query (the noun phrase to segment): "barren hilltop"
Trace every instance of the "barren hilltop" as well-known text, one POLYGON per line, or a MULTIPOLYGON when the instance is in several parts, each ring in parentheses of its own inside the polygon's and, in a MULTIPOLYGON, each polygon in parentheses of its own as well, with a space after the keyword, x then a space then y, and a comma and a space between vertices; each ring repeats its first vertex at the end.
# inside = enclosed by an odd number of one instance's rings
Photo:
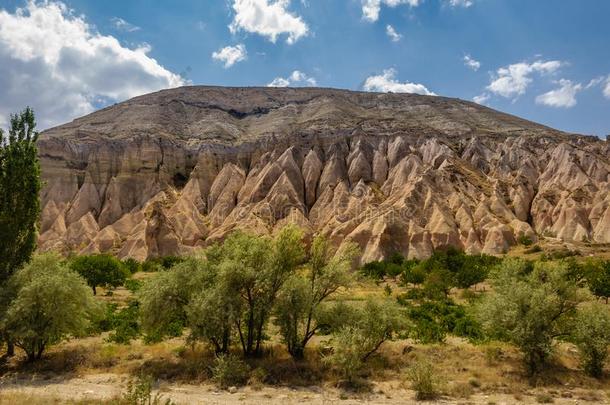
POLYGON ((172 89, 138 97, 43 132, 39 144, 44 184, 40 248, 84 253, 109 252, 142 260, 153 256, 185 253, 218 240, 236 228, 261 234, 270 233, 289 222, 298 224, 309 234, 324 233, 337 245, 355 240, 363 252, 363 262, 377 259, 399 252, 408 257, 426 257, 436 249, 452 245, 468 252, 503 253, 524 238, 552 237, 575 242, 610 243, 610 143, 595 138, 568 134, 462 100, 411 94, 384 94, 310 88, 228 88, 195 86, 172 89))

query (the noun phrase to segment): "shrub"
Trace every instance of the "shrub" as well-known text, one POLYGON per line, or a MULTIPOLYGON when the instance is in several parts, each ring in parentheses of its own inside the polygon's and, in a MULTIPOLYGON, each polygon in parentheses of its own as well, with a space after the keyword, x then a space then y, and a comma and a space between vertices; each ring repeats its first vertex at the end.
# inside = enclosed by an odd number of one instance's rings
POLYGON ((110 255, 104 254, 96 254, 98 255, 82 256, 74 258, 71 263, 71 268, 82 276, 93 290, 95 296, 97 286, 115 287, 122 285, 129 275, 128 271, 118 259, 110 255))
POLYGON ((325 358, 325 362, 336 368, 344 378, 352 383, 367 359, 378 350, 385 341, 392 339, 395 335, 403 330, 405 325, 402 317, 397 307, 389 302, 385 303, 368 301, 364 308, 355 310, 342 320, 333 334, 332 341, 333 352, 325 358))
POLYGON ((525 235, 521 235, 518 239, 518 243, 525 246, 531 246, 533 243, 532 239, 529 236, 525 235))
POLYGON ((143 375, 129 381, 126 392, 123 395, 121 403, 124 403, 128 405, 173 405, 173 402, 169 398, 163 401, 161 396, 158 392, 155 396, 152 395, 153 383, 154 382, 152 377, 143 375))
POLYGON ((141 264, 137 260, 130 258, 123 260, 122 263, 125 269, 132 275, 136 273, 141 270, 141 264))
POLYGON ((583 367, 588 374, 597 378, 602 377, 604 362, 608 354, 608 348, 610 344, 610 311, 607 306, 595 303, 587 306, 579 311, 573 332, 573 341, 578 346, 583 367))
POLYGON ((523 353, 527 371, 531 375, 541 371, 552 351, 555 338, 566 335, 569 330, 569 324, 576 312, 576 308, 586 297, 574 282, 568 278, 568 267, 563 263, 540 262, 535 265, 533 271, 528 274, 527 262, 519 259, 506 259, 495 271, 492 277, 493 291, 485 297, 478 309, 478 318, 488 336, 515 344, 523 353))
POLYGON ((128 344, 132 339, 136 339, 140 334, 139 311, 139 303, 134 300, 129 302, 127 307, 113 313, 110 321, 113 331, 108 337, 108 341, 121 344, 128 344))
POLYGON ((416 393, 416 400, 436 400, 440 395, 440 380, 434 368, 430 363, 423 361, 417 361, 408 371, 407 378, 411 383, 411 387, 416 393))
POLYGON ((409 317, 412 321, 414 325, 412 331, 413 337, 423 344, 443 342, 447 334, 450 333, 459 336, 466 337, 473 341, 478 341, 482 339, 483 335, 481 327, 479 323, 467 313, 464 307, 456 304, 449 300, 444 301, 439 301, 425 302, 418 306, 413 307, 409 311, 409 317))
POLYGON ((84 280, 76 273, 69 269, 58 256, 50 253, 33 257, 32 261, 14 274, 9 280, 7 291, 12 296, 5 311, 1 328, 15 344, 26 352, 28 361, 39 360, 47 347, 71 336, 84 335, 88 329, 91 321, 99 314, 101 309, 94 299, 84 280))
POLYGON ((242 360, 236 356, 228 354, 221 354, 216 358, 212 367, 212 377, 215 383, 222 388, 227 388, 231 386, 239 386, 243 385, 248 381, 249 375, 249 366, 242 360))
POLYGON ((541 252, 544 250, 537 244, 536 244, 527 249, 524 250, 524 253, 527 254, 532 254, 541 252))
POLYGON ((605 299, 606 305, 610 296, 610 260, 606 260, 608 261, 594 263, 589 261, 586 277, 591 292, 597 297, 605 299))
POLYGON ((130 292, 135 293, 141 289, 142 283, 141 281, 133 279, 127 279, 124 284, 125 288, 130 291, 130 292))

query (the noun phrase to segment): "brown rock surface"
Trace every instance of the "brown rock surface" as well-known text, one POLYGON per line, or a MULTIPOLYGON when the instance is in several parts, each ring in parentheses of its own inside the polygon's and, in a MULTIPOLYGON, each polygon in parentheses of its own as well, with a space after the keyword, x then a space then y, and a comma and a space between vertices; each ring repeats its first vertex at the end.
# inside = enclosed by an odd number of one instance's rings
POLYGON ((397 250, 408 257, 425 257, 435 249, 451 245, 473 252, 500 253, 512 247, 522 235, 535 239, 543 234, 575 242, 610 243, 610 144, 596 138, 567 134, 462 100, 417 95, 365 93, 326 89, 184 87, 141 96, 43 132, 39 146, 45 186, 42 195, 41 248, 83 252, 107 251, 143 260, 149 256, 183 253, 220 239, 236 228, 267 234, 290 222, 299 224, 308 234, 322 232, 338 245, 352 240, 361 246, 364 261, 381 258, 397 250))

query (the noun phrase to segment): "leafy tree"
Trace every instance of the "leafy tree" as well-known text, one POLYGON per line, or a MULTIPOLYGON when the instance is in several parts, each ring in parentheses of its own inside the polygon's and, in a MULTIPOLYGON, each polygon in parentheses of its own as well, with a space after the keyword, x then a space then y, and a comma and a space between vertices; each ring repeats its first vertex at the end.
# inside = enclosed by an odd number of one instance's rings
POLYGON ((243 314, 236 322, 236 327, 241 345, 245 355, 250 356, 260 354, 261 344, 265 337, 264 330, 271 314, 278 294, 283 285, 294 273, 298 265, 302 262, 304 255, 301 232, 294 227, 289 226, 281 230, 274 240, 253 236, 238 232, 230 236, 222 246, 222 271, 219 276, 230 292, 240 298, 243 314))
POLYGON ((610 345, 610 311, 607 306, 595 303, 587 306, 580 310, 578 314, 572 334, 574 343, 578 346, 585 371, 590 375, 597 378, 602 377, 604 362, 608 355, 608 348, 610 345))
POLYGON ((7 291, 12 294, 2 322, 2 326, 16 346, 24 350, 29 361, 39 359, 47 347, 71 336, 77 336, 85 333, 91 320, 100 309, 85 282, 79 275, 68 268, 57 255, 50 254, 33 257, 31 262, 15 273, 8 282, 7 291))
POLYGON ((325 358, 325 362, 338 369, 342 376, 352 383, 362 368, 367 359, 378 350, 383 343, 392 339, 405 328, 404 318, 396 305, 390 302, 383 302, 367 301, 365 307, 352 311, 346 322, 339 321, 331 339, 333 350, 331 354, 325 358))
POLYGON ((143 331, 149 336, 153 336, 159 340, 171 334, 177 324, 187 324, 187 308, 194 296, 200 292, 208 291, 216 284, 217 269, 213 266, 203 257, 189 257, 166 272, 160 272, 154 277, 144 283, 138 293, 142 326, 143 331))
POLYGON ((569 325, 576 313, 576 307, 587 297, 568 276, 568 269, 565 263, 540 262, 535 265, 533 271, 528 273, 528 262, 518 259, 505 259, 503 263, 494 269, 491 280, 494 288, 484 299, 478 311, 478 317, 488 336, 513 343, 523 352, 527 371, 531 375, 541 371, 552 352, 555 339, 569 334, 569 325))
POLYGON ((146 333, 162 337, 179 320, 190 327, 192 340, 205 340, 213 344, 218 353, 227 353, 233 337, 238 338, 244 354, 248 356, 260 354, 261 344, 266 337, 265 327, 273 310, 279 291, 303 260, 303 248, 300 231, 293 227, 286 227, 273 239, 236 232, 229 235, 223 244, 208 248, 202 257, 194 257, 174 266, 170 271, 161 273, 142 287, 140 294, 143 327, 146 333))
POLYGON ((120 261, 113 256, 105 254, 94 254, 96 255, 80 256, 72 260, 71 264, 71 268, 82 276, 93 290, 93 294, 96 295, 96 290, 98 286, 115 287, 122 285, 129 276, 129 271, 124 267, 120 261))
POLYGON ((33 111, 29 107, 19 114, 11 116, 8 138, 0 129, 0 284, 4 283, 19 268, 30 259, 36 247, 37 230, 36 226, 40 212, 39 192, 41 187, 40 174, 40 168, 36 143, 39 135, 35 130, 36 124, 33 111))
POLYGON ((310 258, 305 270, 302 274, 295 275, 288 280, 279 295, 276 307, 276 323, 291 355, 298 359, 303 357, 305 346, 321 327, 328 326, 322 319, 323 303, 341 287, 346 287, 349 283, 349 272, 357 251, 355 246, 351 245, 337 253, 333 252, 327 239, 319 235, 313 240, 310 252, 310 258))

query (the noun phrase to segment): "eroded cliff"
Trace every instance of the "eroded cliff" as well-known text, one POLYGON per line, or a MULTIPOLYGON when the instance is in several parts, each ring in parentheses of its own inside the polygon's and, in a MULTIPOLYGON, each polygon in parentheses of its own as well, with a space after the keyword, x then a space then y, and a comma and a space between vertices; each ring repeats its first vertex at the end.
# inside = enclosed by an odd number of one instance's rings
POLYGON ((185 253, 220 239, 235 228, 269 234, 289 222, 298 224, 309 234, 326 233, 336 245, 353 240, 361 246, 364 262, 398 251, 409 257, 422 257, 449 244, 473 252, 499 253, 508 250, 523 234, 534 240, 541 234, 579 242, 610 243, 610 144, 596 138, 570 135, 462 100, 417 95, 364 93, 325 89, 296 89, 185 87, 139 97, 44 132, 39 143, 45 185, 42 195, 41 249, 84 252, 110 252, 142 260, 150 256, 185 253))

